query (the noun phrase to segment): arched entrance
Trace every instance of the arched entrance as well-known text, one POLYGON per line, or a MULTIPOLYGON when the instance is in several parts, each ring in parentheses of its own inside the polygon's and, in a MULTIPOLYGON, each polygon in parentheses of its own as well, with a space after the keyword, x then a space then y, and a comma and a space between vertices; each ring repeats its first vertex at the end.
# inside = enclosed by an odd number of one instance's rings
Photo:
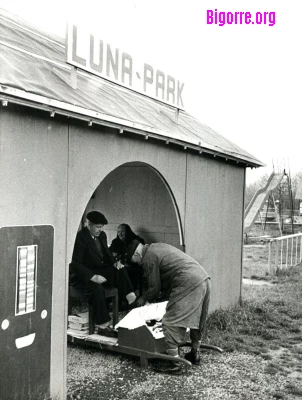
POLYGON ((183 250, 183 232, 178 210, 174 197, 167 183, 159 172, 149 165, 141 162, 129 162, 118 167, 108 174, 96 189, 88 203, 84 213, 82 223, 85 224, 85 217, 86 213, 92 210, 98 210, 105 214, 109 224, 104 228, 107 234, 109 244, 116 235, 117 227, 120 223, 128 223, 134 231, 144 238, 146 243, 159 242, 165 242, 183 250))
MULTIPOLYGON (((145 163, 139 162, 130 162, 121 165, 109 173, 97 187, 83 211, 82 221, 80 221, 79 228, 84 227, 86 220, 86 215, 89 211, 94 210, 100 211, 106 216, 108 223, 104 229, 107 235, 109 246, 116 235, 118 225, 124 222, 130 225, 134 232, 138 234, 144 239, 146 243, 159 242, 165 242, 181 249, 184 247, 182 226, 177 205, 172 192, 169 186, 163 177, 156 169, 145 163)), ((81 312, 86 311, 81 309, 81 312)))

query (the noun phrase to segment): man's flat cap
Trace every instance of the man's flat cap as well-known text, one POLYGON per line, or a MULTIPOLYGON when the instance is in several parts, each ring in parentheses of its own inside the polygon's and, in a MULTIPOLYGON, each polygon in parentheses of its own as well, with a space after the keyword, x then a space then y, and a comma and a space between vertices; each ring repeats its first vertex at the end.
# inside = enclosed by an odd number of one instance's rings
POLYGON ((127 247, 126 253, 126 257, 128 261, 129 262, 130 262, 133 255, 136 249, 140 243, 138 240, 134 239, 135 240, 131 241, 127 247))
POLYGON ((91 222, 95 224, 100 224, 104 225, 108 224, 108 222, 105 216, 101 213, 97 211, 90 211, 86 216, 87 219, 91 222))

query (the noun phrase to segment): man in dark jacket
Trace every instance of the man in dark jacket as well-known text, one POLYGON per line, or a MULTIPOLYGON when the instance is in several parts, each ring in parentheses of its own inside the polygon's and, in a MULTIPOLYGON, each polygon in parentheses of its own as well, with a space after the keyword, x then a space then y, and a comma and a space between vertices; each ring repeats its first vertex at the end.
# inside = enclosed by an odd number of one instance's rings
POLYGON ((111 287, 118 286, 119 294, 119 298, 127 300, 129 304, 135 303, 136 298, 132 286, 126 271, 120 263, 116 261, 108 248, 106 235, 102 228, 108 223, 106 217, 101 213, 97 211, 90 211, 86 217, 88 221, 87 226, 78 232, 76 237, 70 269, 70 284, 75 286, 89 294, 93 307, 96 325, 100 328, 105 328, 110 325, 111 319, 109 314, 105 296, 105 286, 111 287))
POLYGON ((168 294, 169 298, 165 314, 162 321, 163 331, 168 348, 167 354, 178 357, 178 346, 186 342, 189 335, 191 339, 192 345, 191 351, 185 355, 185 358, 194 364, 199 364, 200 360, 199 350, 201 337, 207 317, 210 297, 210 279, 208 274, 198 262, 180 250, 170 245, 163 243, 156 243, 149 245, 143 245, 135 240, 128 246, 127 253, 128 258, 140 265, 143 270, 143 276, 147 285, 146 289, 143 294, 137 301, 137 305, 142 306, 147 302, 156 302, 161 291, 168 294))

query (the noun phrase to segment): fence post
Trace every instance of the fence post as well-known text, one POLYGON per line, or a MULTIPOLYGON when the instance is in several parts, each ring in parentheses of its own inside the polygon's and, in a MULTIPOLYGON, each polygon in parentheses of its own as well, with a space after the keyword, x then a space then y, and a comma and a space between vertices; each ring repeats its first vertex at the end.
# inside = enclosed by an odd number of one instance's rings
POLYGON ((295 241, 296 245, 296 258, 295 265, 299 264, 298 263, 298 239, 297 237, 295 241))
POLYGON ((279 241, 276 241, 276 245, 275 258, 275 272, 279 270, 278 260, 279 250, 279 241))
POLYGON ((272 248, 272 239, 269 243, 269 248, 268 263, 268 274, 272 273, 271 272, 271 264, 272 248))
POLYGON ((286 242, 286 270, 288 267, 288 253, 289 249, 288 251, 289 247, 289 239, 287 239, 286 242))

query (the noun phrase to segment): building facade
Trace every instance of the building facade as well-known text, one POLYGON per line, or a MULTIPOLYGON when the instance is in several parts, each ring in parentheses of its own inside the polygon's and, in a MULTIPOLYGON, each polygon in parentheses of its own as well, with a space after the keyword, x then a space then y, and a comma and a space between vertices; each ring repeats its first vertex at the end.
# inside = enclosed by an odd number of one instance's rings
POLYGON ((87 211, 97 209, 105 214, 109 222, 105 229, 110 242, 116 235, 117 226, 123 222, 127 223, 149 243, 162 241, 180 248, 201 263, 211 276, 213 287, 211 309, 224 308, 237 304, 240 300, 242 259, 245 172, 247 167, 259 167, 262 163, 185 112, 115 85, 102 79, 74 69, 65 63, 65 42, 37 31, 2 11, 0 33, 1 37, 0 50, 0 230, 2 251, 6 256, 1 258, 0 317, 1 352, 7 361, 0 366, 1 398, 10 399, 66 398, 66 334, 68 283, 68 269, 76 234, 87 211), (41 356, 45 361, 41 370, 41 356))

